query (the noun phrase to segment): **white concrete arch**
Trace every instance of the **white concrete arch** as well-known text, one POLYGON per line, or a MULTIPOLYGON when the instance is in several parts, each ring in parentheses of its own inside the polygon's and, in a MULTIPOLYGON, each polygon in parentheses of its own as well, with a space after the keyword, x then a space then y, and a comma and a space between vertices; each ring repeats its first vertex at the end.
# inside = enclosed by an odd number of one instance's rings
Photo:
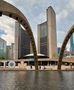
POLYGON ((0 16, 2 16, 2 14, 10 17, 18 21, 26 30, 31 40, 31 42, 33 50, 35 62, 35 68, 37 71, 38 67, 37 54, 35 42, 33 34, 30 26, 28 21, 25 16, 24 16, 20 10, 19 10, 14 6, 8 3, 3 0, 0 0, 0 16))
POLYGON ((65 48, 69 39, 74 32, 74 25, 73 25, 68 32, 63 42, 60 53, 58 64, 58 70, 61 70, 62 61, 65 48))

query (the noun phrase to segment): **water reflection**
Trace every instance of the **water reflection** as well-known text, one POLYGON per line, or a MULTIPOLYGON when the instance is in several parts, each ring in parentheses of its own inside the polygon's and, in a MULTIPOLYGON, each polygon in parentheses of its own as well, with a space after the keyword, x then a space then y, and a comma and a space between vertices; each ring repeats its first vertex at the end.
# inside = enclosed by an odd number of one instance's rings
POLYGON ((7 72, 3 71, 5 72, 0 72, 0 90, 74 90, 74 72, 73 72, 68 71, 70 72, 63 71, 65 72, 50 71, 25 71, 15 72, 5 71, 7 72))

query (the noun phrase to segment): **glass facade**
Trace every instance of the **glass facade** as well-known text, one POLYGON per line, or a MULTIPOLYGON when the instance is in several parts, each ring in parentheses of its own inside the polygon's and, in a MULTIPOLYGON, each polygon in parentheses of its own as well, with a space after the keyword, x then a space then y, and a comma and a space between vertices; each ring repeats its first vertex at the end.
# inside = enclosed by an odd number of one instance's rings
POLYGON ((47 40, 47 22, 43 22, 45 23, 40 24, 40 53, 45 55, 48 56, 47 43, 48 43, 47 40))
POLYGON ((22 58, 20 59, 24 58, 25 55, 30 54, 30 39, 26 31, 22 28, 21 27, 20 25, 19 32, 19 37, 18 41, 19 39, 18 44, 18 58, 22 58))
POLYGON ((6 41, 0 38, 0 59, 6 59, 6 41))
POLYGON ((74 35, 73 33, 70 39, 70 50, 73 54, 74 52, 74 35))

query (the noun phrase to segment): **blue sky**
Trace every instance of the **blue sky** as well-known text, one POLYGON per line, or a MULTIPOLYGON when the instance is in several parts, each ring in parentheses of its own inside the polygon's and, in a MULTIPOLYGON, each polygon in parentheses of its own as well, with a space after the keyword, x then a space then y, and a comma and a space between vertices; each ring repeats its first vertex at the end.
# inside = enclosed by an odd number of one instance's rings
MULTIPOLYGON (((35 39, 36 41, 37 37, 37 24, 39 24, 45 21, 46 21, 46 9, 50 6, 52 6, 55 11, 56 15, 56 23, 57 39, 57 45, 60 46, 63 41, 64 38, 67 32, 74 23, 74 0, 4 0, 12 4, 21 10, 27 18, 31 26, 35 39)), ((0 26, 1 30, 0 33, 1 37, 8 41, 8 44, 12 42, 14 42, 14 20, 6 17, 4 16, 2 17, 0 17, 0 26), (11 37, 11 38, 8 37, 12 36, 11 37)))

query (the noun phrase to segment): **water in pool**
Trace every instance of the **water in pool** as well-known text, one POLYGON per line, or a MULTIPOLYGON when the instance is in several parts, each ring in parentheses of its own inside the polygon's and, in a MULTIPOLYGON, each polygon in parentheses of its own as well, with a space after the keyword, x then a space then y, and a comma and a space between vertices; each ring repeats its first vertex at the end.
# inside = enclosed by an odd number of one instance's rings
POLYGON ((62 72, 54 71, 0 71, 0 90, 74 90, 74 72, 72 71, 68 71, 70 72, 66 71, 60 71, 62 72))

